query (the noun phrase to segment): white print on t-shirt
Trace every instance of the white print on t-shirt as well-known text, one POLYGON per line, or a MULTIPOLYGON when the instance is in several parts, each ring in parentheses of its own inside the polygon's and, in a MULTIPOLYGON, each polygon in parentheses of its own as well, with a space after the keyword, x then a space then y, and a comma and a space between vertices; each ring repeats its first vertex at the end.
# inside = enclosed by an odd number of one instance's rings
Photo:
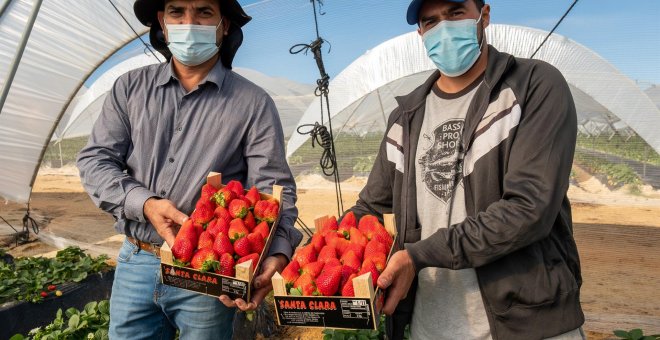
POLYGON ((464 119, 453 119, 444 122, 435 128, 431 137, 426 134, 423 136, 427 145, 422 146, 426 152, 418 161, 421 168, 422 179, 427 189, 436 197, 446 203, 452 195, 454 187, 459 183, 462 178, 462 167, 461 137, 464 124, 464 119))

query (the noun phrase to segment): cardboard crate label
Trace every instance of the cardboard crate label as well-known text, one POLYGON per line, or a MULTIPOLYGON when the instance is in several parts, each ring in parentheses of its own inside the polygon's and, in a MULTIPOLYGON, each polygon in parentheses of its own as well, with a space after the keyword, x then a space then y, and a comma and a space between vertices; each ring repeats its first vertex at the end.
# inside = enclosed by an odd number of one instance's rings
POLYGON ((373 310, 369 299, 362 298, 315 297, 295 296, 275 296, 275 302, 277 306, 277 311, 280 323, 286 325, 294 325, 318 327, 364 328, 374 328, 373 310))
POLYGON ((247 282, 210 273, 201 273, 192 269, 172 266, 167 264, 161 264, 162 279, 164 284, 173 286, 213 296, 226 295, 233 299, 240 298, 246 299, 249 286, 247 282))

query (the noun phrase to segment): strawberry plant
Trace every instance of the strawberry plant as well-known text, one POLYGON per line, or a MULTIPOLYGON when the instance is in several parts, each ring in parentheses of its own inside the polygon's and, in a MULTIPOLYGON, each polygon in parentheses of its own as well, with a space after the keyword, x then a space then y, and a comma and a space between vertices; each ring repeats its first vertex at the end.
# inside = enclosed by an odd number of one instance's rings
POLYGON ((103 255, 93 259, 78 247, 69 247, 58 252, 55 258, 32 257, 28 258, 18 257, 11 265, 0 260, 0 304, 13 300, 34 302, 41 302, 45 298, 56 293, 49 286, 57 287, 61 284, 71 282, 79 282, 85 279, 89 274, 103 271, 110 267, 104 262, 109 258, 103 255))
POLYGON ((18 340, 29 339, 33 340, 50 339, 56 340, 61 339, 108 339, 108 332, 110 316, 109 313, 109 301, 104 300, 99 302, 94 301, 87 304, 82 311, 72 308, 67 309, 64 313, 59 309, 53 322, 45 326, 34 329, 30 331, 27 337, 19 334, 13 336, 10 340, 18 340))
POLYGON ((613 331, 614 335, 622 339, 629 340, 655 340, 660 339, 660 334, 650 335, 644 335, 642 330, 640 329, 632 329, 634 330, 627 331, 621 330, 617 330, 613 331))

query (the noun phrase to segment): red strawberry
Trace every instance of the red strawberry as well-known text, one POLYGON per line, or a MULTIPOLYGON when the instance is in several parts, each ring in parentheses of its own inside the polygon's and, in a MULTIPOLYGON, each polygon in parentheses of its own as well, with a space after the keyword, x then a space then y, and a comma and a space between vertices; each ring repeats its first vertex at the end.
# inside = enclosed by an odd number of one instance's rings
POLYGON ((54 285, 50 285, 46 288, 50 291, 52 291, 56 290, 56 286, 54 285))
POLYGON ((207 226, 206 231, 214 237, 216 237, 220 232, 224 232, 226 234, 228 230, 228 222, 227 222, 223 219, 213 219, 207 226))
POLYGON ((252 232, 256 226, 256 221, 252 212, 248 211, 244 219, 244 223, 250 232, 252 232))
POLYGON ((256 202, 260 200, 260 195, 256 187, 254 186, 252 186, 249 191, 245 194, 245 198, 249 200, 250 202, 250 206, 253 207, 255 206, 256 202))
POLYGON ((370 240, 373 236, 374 231, 378 228, 384 228, 382 224, 381 224, 376 216, 370 215, 366 215, 361 218, 359 222, 358 229, 370 240))
POLYGON ((215 207, 212 202, 199 201, 196 205, 195 210, 191 216, 191 218, 195 224, 203 225, 209 222, 213 219, 215 207))
POLYGON ((331 259, 337 259, 337 253, 336 248, 333 247, 329 245, 327 245, 322 248, 318 254, 318 258, 317 256, 318 261, 325 263, 329 261, 331 259))
POLYGON ((315 262, 311 262, 301 267, 301 275, 304 274, 308 273, 313 277, 315 278, 320 274, 324 267, 324 263, 317 261, 315 262))
POLYGON ((327 268, 330 268, 334 266, 342 266, 342 265, 339 259, 333 258, 331 259, 330 259, 326 262, 325 263, 323 271, 324 270, 327 268))
POLYGON ((265 221, 269 223, 273 223, 277 218, 279 211, 279 203, 273 199, 265 200, 258 201, 255 205, 254 210, 254 214, 256 218, 260 221, 265 221))
POLYGON ((255 270, 259 259, 259 254, 253 253, 250 254, 239 259, 237 259, 239 260, 235 263, 238 264, 252 260, 252 266, 253 270, 255 270))
POLYGON ((252 253, 250 243, 247 237, 241 237, 234 241, 233 246, 234 246, 234 250, 237 256, 240 257, 246 256, 252 253))
POLYGON ((365 247, 368 241, 367 237, 363 235, 361 231, 355 227, 351 227, 349 231, 350 239, 350 243, 357 244, 363 247, 365 247))
POLYGON ((261 254, 265 245, 264 239, 260 233, 252 233, 247 235, 247 238, 249 242, 250 246, 251 252, 261 254))
POLYGON ((228 253, 224 253, 220 257, 218 270, 215 272, 221 275, 233 277, 235 276, 235 264, 234 259, 232 255, 228 253))
POLYGON ((300 264, 296 261, 291 261, 284 269, 281 274, 285 282, 287 291, 291 288, 300 275, 300 264))
POLYGON ((344 252, 344 254, 349 253, 347 252, 352 251, 359 258, 360 262, 362 261, 364 253, 364 247, 358 244, 354 243, 349 243, 344 252))
POLYGON ((313 262, 317 261, 317 258, 316 253, 312 245, 308 245, 299 249, 293 257, 293 260, 297 261, 300 265, 302 267, 307 264, 313 262))
POLYGON ((48 295, 48 293, 44 291, 43 290, 40 294, 40 295, 42 298, 46 298, 48 295))
POLYGON ((243 220, 237 218, 233 220, 232 220, 229 226, 228 233, 229 238, 234 242, 238 239, 242 237, 246 236, 249 234, 249 230, 245 227, 243 220))
POLYGON ((244 194, 244 189, 242 183, 236 180, 230 180, 225 187, 225 189, 227 189, 231 191, 237 196, 245 195, 244 194))
POLYGON ((231 223, 232 218, 226 208, 222 206, 219 206, 215 209, 214 214, 219 220, 225 220, 228 225, 230 221, 231 223))
POLYGON ((344 254, 346 254, 345 253, 347 249, 350 244, 350 241, 343 238, 338 238, 335 243, 335 247, 337 248, 338 253, 340 256, 344 254))
POLYGON ((196 229, 191 220, 189 218, 183 225, 180 229, 175 239, 174 245, 172 247, 172 252, 175 258, 182 264, 188 263, 191 259, 193 255, 194 251, 197 247, 198 238, 196 229))
POLYGON ((349 231, 351 227, 357 227, 357 221, 355 216, 353 212, 351 211, 350 211, 342 217, 341 221, 338 226, 338 231, 345 236, 347 236, 349 231), (343 233, 346 232, 346 234, 343 233))
POLYGON ((268 225, 267 222, 264 221, 260 223, 253 229, 252 233, 258 233, 262 235, 264 239, 268 238, 270 230, 268 225))
POLYGON ((244 218, 247 214, 249 210, 249 205, 244 201, 240 199, 235 199, 235 200, 230 201, 228 210, 232 218, 240 218, 240 219, 244 218))
POLYGON ((219 264, 218 259, 212 249, 208 248, 204 248, 197 251, 193 257, 191 261, 191 268, 204 272, 217 270, 219 264))
POLYGON ((348 251, 341 257, 340 261, 341 261, 343 265, 348 266, 352 268, 356 271, 360 270, 361 265, 361 261, 353 251, 348 251))
POLYGON ((379 272, 378 270, 374 264, 371 259, 366 259, 362 264, 362 266, 359 272, 358 271, 358 276, 367 273, 371 273, 374 289, 376 286, 377 280, 379 276, 379 272))
POLYGON ((355 295, 354 291, 353 278, 357 277, 357 274, 351 274, 343 285, 341 291, 341 296, 348 297, 354 297, 355 295))
POLYGON ((204 231, 200 234, 198 242, 198 249, 207 248, 212 248, 214 243, 214 239, 212 235, 208 232, 204 231))
POLYGON ((317 234, 321 234, 322 235, 326 232, 330 230, 335 230, 335 232, 338 228, 336 217, 332 216, 330 218, 324 219, 316 232, 317 234))
POLYGON ((216 237, 212 247, 217 256, 221 256, 226 253, 233 255, 234 253, 234 247, 231 242, 227 235, 227 234, 220 232, 216 237))
POLYGON ((367 243, 364 253, 364 258, 368 258, 371 255, 377 253, 381 253, 386 255, 390 252, 386 245, 374 239, 367 243))
POLYGON ((338 290, 341 279, 341 267, 336 266, 328 269, 327 271, 323 271, 316 279, 316 285, 318 293, 322 296, 332 296, 336 294, 338 290))
POLYGON ((228 207, 229 203, 236 198, 236 194, 232 191, 228 189, 226 187, 217 191, 212 197, 212 201, 216 203, 216 204, 225 208, 228 207))
POLYGON ((376 267, 381 274, 384 269, 385 269, 387 260, 386 255, 382 253, 374 253, 376 254, 372 254, 367 258, 364 259, 370 259, 376 267))
POLYGON ((325 245, 325 241, 323 236, 320 234, 317 233, 312 236, 311 243, 313 245, 316 252, 320 252, 324 245, 325 245))
POLYGON ((356 274, 357 274, 358 271, 354 270, 352 267, 344 265, 342 265, 342 279, 340 285, 340 287, 343 287, 351 275, 356 274))
POLYGON ((209 184, 206 184, 202 187, 201 192, 200 201, 209 202, 214 194, 218 191, 217 190, 216 188, 209 184))
POLYGON ((393 243, 393 239, 391 235, 383 228, 377 228, 374 232, 372 239, 374 239, 386 245, 387 248, 390 249, 393 243))
POLYGON ((309 274, 304 274, 299 277, 294 283, 294 287, 291 291, 292 295, 313 296, 316 290, 316 285, 313 277, 309 274))

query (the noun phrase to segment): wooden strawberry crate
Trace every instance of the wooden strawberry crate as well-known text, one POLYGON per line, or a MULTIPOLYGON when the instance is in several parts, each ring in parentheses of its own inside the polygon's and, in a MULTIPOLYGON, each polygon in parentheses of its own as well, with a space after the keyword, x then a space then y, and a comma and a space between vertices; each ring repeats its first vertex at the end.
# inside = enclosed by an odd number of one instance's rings
MULTIPOLYGON (((274 294, 274 302, 278 325, 309 327, 341 329, 378 329, 380 311, 384 300, 384 292, 379 288, 374 289, 371 273, 365 273, 353 279, 355 297, 332 296, 304 296, 288 295, 285 282, 280 273, 275 273, 272 279, 274 294)), ((393 237, 393 242, 387 257, 387 261, 397 249, 397 235, 394 215, 387 214, 383 216, 385 229, 393 237)), ((315 223, 317 230, 329 216, 316 218, 315 223)))
MULTIPOLYGON (((233 299, 240 298, 246 301, 250 300, 251 286, 254 274, 261 264, 270 247, 274 233, 279 223, 282 205, 282 196, 283 186, 273 185, 273 195, 259 193, 262 200, 275 198, 279 203, 280 213, 270 229, 268 238, 256 264, 251 260, 235 265, 235 277, 221 275, 211 272, 202 272, 191 268, 178 266, 175 263, 173 254, 168 244, 164 243, 161 249, 161 273, 162 283, 168 285, 215 297, 226 295, 233 299)), ((212 172, 207 177, 207 183, 218 189, 223 188, 220 173, 212 172)))

